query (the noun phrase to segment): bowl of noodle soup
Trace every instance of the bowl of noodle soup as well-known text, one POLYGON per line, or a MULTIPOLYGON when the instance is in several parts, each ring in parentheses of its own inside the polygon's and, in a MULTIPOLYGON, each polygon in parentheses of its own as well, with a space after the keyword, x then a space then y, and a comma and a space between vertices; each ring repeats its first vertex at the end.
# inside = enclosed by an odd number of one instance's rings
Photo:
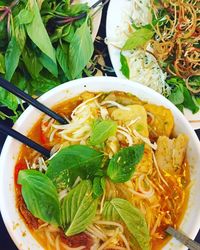
POLYGON ((59 86, 40 97, 40 101, 57 112, 66 117, 68 124, 64 125, 59 124, 32 107, 27 108, 15 124, 14 129, 28 136, 50 150, 52 156, 48 159, 11 138, 7 138, 2 151, 0 162, 0 206, 3 219, 9 233, 18 248, 35 250, 46 249, 54 249, 58 250, 67 249, 77 250, 86 249, 96 250, 111 249, 119 250, 128 249, 187 249, 182 244, 166 235, 165 230, 168 224, 179 229, 193 239, 198 232, 200 224, 199 199, 200 181, 200 150, 198 138, 188 122, 179 110, 165 98, 151 89, 137 83, 110 77, 92 77, 76 80, 59 86))

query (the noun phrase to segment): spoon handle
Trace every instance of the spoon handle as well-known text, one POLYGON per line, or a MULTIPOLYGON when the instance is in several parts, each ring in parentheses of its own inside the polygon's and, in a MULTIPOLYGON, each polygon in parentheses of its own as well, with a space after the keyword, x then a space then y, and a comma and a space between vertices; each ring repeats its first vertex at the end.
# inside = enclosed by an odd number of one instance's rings
POLYGON ((186 246, 191 250, 200 250, 200 244, 197 242, 196 242, 185 235, 183 234, 171 227, 168 227, 166 230, 167 233, 171 235, 186 246))

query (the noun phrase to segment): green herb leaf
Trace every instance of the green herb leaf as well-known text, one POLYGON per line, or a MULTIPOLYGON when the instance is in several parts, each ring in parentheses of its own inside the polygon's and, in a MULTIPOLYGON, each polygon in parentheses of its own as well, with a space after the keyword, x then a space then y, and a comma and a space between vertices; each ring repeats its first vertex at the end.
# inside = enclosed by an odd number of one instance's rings
POLYGON ((120 55, 120 59, 121 65, 121 69, 120 69, 124 76, 129 79, 130 77, 130 71, 127 59, 121 52, 120 55))
POLYGON ((91 224, 96 212, 98 202, 92 197, 92 185, 90 181, 86 180, 85 181, 81 181, 81 183, 77 185, 74 189, 71 190, 63 201, 61 205, 61 216, 62 226, 67 236, 71 236, 85 231, 87 227, 91 224))
POLYGON ((176 105, 182 104, 184 101, 184 96, 182 90, 178 85, 172 92, 168 98, 170 101, 176 105))
POLYGON ((180 78, 175 76, 176 77, 171 77, 165 81, 170 85, 174 85, 176 86, 180 85, 184 85, 184 80, 180 78))
POLYGON ((27 47, 23 50, 22 57, 24 62, 27 70, 29 72, 33 79, 39 77, 39 73, 40 73, 43 67, 41 63, 40 62, 38 57, 34 51, 35 50, 29 49, 27 47))
POLYGON ((14 31, 16 39, 16 40, 21 51, 23 51, 26 41, 26 33, 24 25, 20 25, 19 18, 18 16, 14 18, 14 31))
POLYGON ((34 16, 32 22, 25 25, 28 35, 30 38, 38 47, 42 52, 52 59, 53 62, 56 63, 55 52, 47 32, 44 26, 40 13, 38 5, 36 0, 29 0, 28 3, 29 11, 31 11, 32 12, 34 16))
POLYGON ((47 56, 47 55, 43 53, 39 56, 39 60, 42 65, 55 77, 58 77, 58 73, 57 62, 56 64, 53 60, 52 62, 52 59, 47 56))
POLYGON ((117 221, 120 219, 124 222, 127 227, 129 231, 137 242, 139 246, 142 250, 149 250, 150 248, 150 239, 148 227, 143 214, 142 214, 140 210, 135 207, 130 203, 126 200, 118 198, 115 198, 110 201, 106 202, 104 207, 103 214, 103 215, 106 220, 117 221))
POLYGON ((0 73, 4 74, 5 72, 5 61, 4 57, 0 52, 0 73))
POLYGON ((154 33, 152 30, 146 28, 143 28, 136 30, 128 39, 122 49, 123 50, 130 50, 143 47, 149 40, 153 37, 154 33))
POLYGON ((103 195, 104 191, 105 191, 106 179, 103 175, 103 177, 101 177, 98 176, 94 178, 93 183, 93 188, 92 186, 94 196, 97 198, 103 195))
POLYGON ((92 56, 93 55, 94 47, 89 27, 88 28, 87 19, 82 26, 76 30, 76 31, 72 40, 70 44, 69 51, 69 62, 71 74, 73 79, 77 77, 88 63, 92 56))
POLYGON ((6 70, 5 79, 9 81, 10 81, 18 65, 20 56, 21 54, 21 50, 18 44, 15 36, 12 36, 12 37, 7 48, 5 56, 5 64, 6 70))
POLYGON ((92 145, 100 145, 106 141, 109 137, 115 135, 116 133, 117 127, 117 123, 111 120, 105 120, 101 121, 98 121, 93 127, 92 132, 89 143, 92 145))
POLYGON ((72 145, 64 148, 53 157, 49 162, 48 169, 46 173, 49 178, 54 182, 58 189, 64 187, 73 185, 75 181, 78 176, 84 179, 93 178, 96 172, 101 166, 103 158, 103 154, 87 146, 81 145, 72 145))
POLYGON ((13 111, 16 111, 18 107, 18 100, 16 96, 2 88, 0 88, 0 103, 7 106, 7 107, 13 111))
POLYGON ((39 78, 33 79, 31 80, 30 84, 32 88, 34 93, 37 94, 41 94, 46 92, 59 85, 61 83, 55 80, 57 79, 54 79, 48 78, 41 76, 37 77, 39 78))
POLYGON ((34 170, 20 170, 18 178, 18 184, 22 184, 22 195, 25 201, 27 207, 30 212, 36 217, 44 221, 56 226, 60 225, 60 210, 58 196, 56 189, 51 180, 45 175, 38 171, 34 170))
POLYGON ((192 97, 190 92, 189 91, 186 87, 182 86, 184 98, 183 106, 186 108, 187 108, 192 111, 193 114, 197 113, 199 110, 199 108, 194 101, 192 97))
POLYGON ((64 73, 64 75, 69 79, 67 80, 71 80, 72 78, 69 70, 68 61, 68 52, 67 54, 68 48, 66 48, 68 46, 65 46, 65 51, 61 46, 58 46, 56 52, 56 57, 60 66, 64 73))
POLYGON ((113 182, 118 183, 122 183, 127 181, 131 178, 133 173, 135 169, 136 164, 138 164, 142 158, 144 153, 144 144, 139 144, 141 145, 137 145, 121 149, 118 153, 114 155, 112 159, 110 160, 107 171, 107 174, 113 182))
POLYGON ((31 23, 33 19, 34 16, 32 11, 26 9, 22 9, 18 15, 17 17, 19 21, 19 23, 20 25, 27 24, 31 23))

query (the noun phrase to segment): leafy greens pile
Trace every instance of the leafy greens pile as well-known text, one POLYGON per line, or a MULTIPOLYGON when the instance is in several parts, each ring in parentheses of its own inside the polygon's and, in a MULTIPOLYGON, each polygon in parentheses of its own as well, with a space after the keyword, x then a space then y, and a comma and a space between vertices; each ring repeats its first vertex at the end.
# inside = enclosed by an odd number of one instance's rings
MULTIPOLYGON (((91 34, 89 12, 90 10, 87 4, 71 4, 71 0, 26 0, 16 1, 0 0, 0 76, 17 85, 20 89, 25 90, 32 95, 39 95, 64 82, 81 77, 85 69, 93 54, 94 48, 91 34)), ((13 120, 18 116, 17 109, 19 101, 15 96, 0 88, 0 104, 5 105, 14 112, 13 120)), ((6 117, 2 113, 1 118, 6 117)))
MULTIPOLYGON (((73 145, 64 148, 56 154, 53 158, 48 161, 48 168, 45 174, 35 170, 20 170, 18 178, 18 183, 22 185, 22 195, 28 208, 34 216, 53 225, 61 227, 67 236, 71 236, 85 231, 92 223, 96 213, 100 199, 105 191, 106 180, 107 178, 114 183, 122 183, 130 180, 137 164, 139 163, 143 156, 144 152, 144 145, 140 144, 122 149, 109 160, 103 153, 91 147, 84 145, 73 145), (59 202, 58 191, 68 188, 68 195, 59 202), (81 178, 81 181, 74 187, 77 177, 81 178)), ((144 216, 139 210, 126 200, 119 198, 114 198, 105 202, 102 215, 105 220, 120 221, 126 226, 130 234, 130 244, 138 243, 139 249, 148 250, 150 238, 147 225, 144 216)), ((114 127, 108 124, 106 131, 96 143, 92 143, 96 145, 108 139, 109 134, 108 130, 112 133, 114 127)))

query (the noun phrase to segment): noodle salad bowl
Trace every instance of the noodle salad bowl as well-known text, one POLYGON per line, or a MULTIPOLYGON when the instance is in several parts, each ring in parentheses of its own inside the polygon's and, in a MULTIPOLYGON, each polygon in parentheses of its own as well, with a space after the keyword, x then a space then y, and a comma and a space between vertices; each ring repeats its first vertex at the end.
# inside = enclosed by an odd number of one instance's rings
MULTIPOLYGON (((77 125, 75 118, 77 112, 77 105, 81 114, 83 114, 83 105, 79 106, 81 102, 80 99, 73 99, 86 91, 91 95, 96 93, 96 97, 92 97, 90 101, 93 99, 94 103, 98 108, 101 103, 101 115, 104 116, 115 113, 116 120, 120 120, 119 116, 125 114, 128 116, 130 115, 129 109, 131 105, 124 106, 114 101, 109 99, 109 92, 112 95, 116 93, 129 93, 126 97, 135 99, 139 104, 136 105, 139 111, 139 116, 141 116, 144 109, 141 105, 143 105, 147 111, 148 104, 163 106, 167 108, 174 120, 173 132, 170 138, 166 139, 166 136, 164 139, 172 142, 172 137, 182 134, 186 135, 188 139, 184 139, 183 137, 183 142, 188 140, 187 153, 187 162, 184 163, 189 166, 189 175, 190 181, 187 187, 189 189, 186 205, 180 210, 183 213, 178 216, 181 218, 180 223, 176 221, 179 229, 190 237, 194 239, 200 227, 200 212, 199 208, 200 192, 200 169, 199 165, 200 159, 200 150, 199 141, 191 126, 179 110, 170 102, 161 95, 149 88, 135 82, 135 83, 129 81, 111 77, 93 77, 89 78, 79 79, 59 86, 40 97, 39 101, 51 108, 54 107, 59 107, 54 110, 60 111, 59 104, 64 102, 71 99, 71 103, 67 102, 61 108, 67 110, 67 104, 72 108, 70 112, 73 122, 75 119, 75 126, 77 125), (110 105, 105 113, 106 105, 110 105), (103 97, 97 93, 103 93, 103 97), (129 96, 133 95, 137 97, 137 98, 129 96), (99 98, 106 98, 104 99, 97 99, 99 98)), ((5 143, 1 154, 0 163, 0 207, 3 219, 8 231, 16 245, 20 249, 26 249, 37 250, 44 249, 35 235, 35 230, 28 228, 26 218, 32 218, 29 214, 23 215, 23 220, 18 208, 19 202, 16 197, 17 197, 16 190, 20 188, 15 186, 16 178, 16 173, 19 174, 17 168, 22 145, 13 139, 8 137, 5 143)), ((24 134, 33 136, 30 132, 34 126, 35 136, 36 140, 40 133, 38 123, 43 115, 41 112, 30 106, 21 116, 14 125, 14 129, 24 134)), ((96 242, 90 249, 105 249, 107 248, 102 246, 105 242, 100 245, 95 238, 94 226, 98 224, 98 228, 100 231, 103 222, 106 223, 102 220, 98 219, 93 226, 87 226, 87 234, 83 235, 81 229, 80 231, 76 231, 76 227, 72 229, 72 226, 65 231, 65 235, 71 236, 74 230, 81 235, 81 240, 84 241, 86 235, 96 242)), ((146 185, 151 185, 148 183, 152 183, 152 188, 147 191, 144 186, 143 193, 135 191, 134 195, 136 195, 139 203, 141 197, 144 198, 144 204, 148 204, 147 200, 152 196, 153 192, 157 192, 157 188, 159 189, 159 183, 154 183, 154 179, 150 177, 150 179, 146 181, 146 185)), ((49 220, 53 221, 55 226, 56 219, 52 217, 42 224, 41 220, 37 220, 39 227, 36 226, 38 230, 50 230, 48 231, 42 231, 47 233, 45 234, 51 233, 49 242, 52 240, 51 235, 56 234, 60 230, 50 225, 49 220)), ((159 156, 157 152, 153 156, 152 165, 156 167, 156 172, 159 176, 159 180, 163 186, 170 176, 164 175, 169 169, 159 170, 159 156)), ((160 141, 157 141, 157 145, 145 137, 145 135, 137 132, 140 130, 133 130, 135 138, 142 141, 151 150, 158 151, 160 141)), ((109 181, 105 182, 105 186, 109 184, 110 189, 112 189, 115 182, 120 182, 122 176, 112 175, 111 167, 110 167, 112 159, 109 154, 108 158, 110 159, 108 166, 107 175, 110 177, 109 181), (108 182, 113 179, 113 183, 108 182)), ((166 250, 171 249, 182 250, 187 248, 174 239, 170 238, 164 245, 158 247, 166 250)), ((124 128, 118 123, 117 129, 116 131, 122 135, 118 137, 122 139, 126 137, 128 146, 132 146, 132 139, 127 134, 129 130, 124 128)), ((89 249, 92 244, 82 246, 70 243, 68 242, 70 238, 66 238, 67 246, 62 249, 89 249)), ((64 135, 67 142, 71 137, 65 133, 61 133, 64 127, 61 128, 59 124, 53 124, 54 128, 57 129, 54 134, 51 134, 51 140, 56 133, 64 135)), ((126 245, 127 241, 125 241, 121 230, 119 234, 124 243, 116 247, 116 249, 135 249, 126 245)), ((122 227, 118 219, 113 224, 109 224, 108 232, 112 227, 119 226, 116 230, 112 230, 113 235, 122 227)), ((154 247, 148 247, 142 242, 141 238, 136 240, 141 249, 155 249, 156 243, 154 243, 154 247)), ((66 148, 59 149, 54 147, 51 149, 54 156, 50 161, 55 160, 59 153, 66 148)), ((34 197, 36 191, 32 189, 25 201, 27 206, 34 197)), ((59 237, 55 238, 55 247, 45 249, 60 249, 59 240, 64 236, 59 233, 59 237)), ((65 199, 64 196, 67 196, 72 190, 66 190, 66 194, 63 190, 59 193, 59 199, 65 199)), ((147 123, 147 117, 144 119, 140 117, 139 118, 131 121, 130 126, 138 122, 141 122, 140 119, 147 123)), ((143 224, 142 233, 148 232, 148 227, 142 219, 140 221, 142 226, 143 224)), ((155 118, 150 111, 149 111, 144 114, 149 115, 148 120, 153 123, 155 118)), ((92 136, 89 132, 90 140, 90 145, 95 145, 95 141, 100 133, 97 133, 96 137, 92 140, 92 136)), ((24 146, 23 153, 28 159, 31 151, 24 146)), ((40 175, 47 171, 45 163, 42 162, 40 175)), ((74 182, 75 189, 81 183, 79 179, 83 178, 79 176, 74 182), (76 182, 79 182, 76 187, 76 182)), ((22 193, 23 191, 23 181, 25 180, 21 173, 20 180, 18 177, 18 183, 22 185, 22 193)), ((86 120, 82 120, 82 127, 79 133, 85 129, 84 134, 87 129, 85 127, 86 120)), ((148 172, 148 176, 140 175, 138 179, 142 182, 147 177, 152 173, 148 172)), ((176 199, 175 188, 171 185, 169 188, 174 191, 174 200, 171 204, 176 203, 176 199)), ((93 209, 100 207, 100 212, 103 199, 99 198, 99 205, 93 209)), ((127 179, 127 190, 130 189, 130 180, 127 179)), ((139 216, 143 216, 141 212, 138 212, 139 209, 134 209, 139 216)), ((50 121, 46 118, 42 118, 44 122, 43 125, 50 121)), ((151 214, 152 218, 159 217, 159 214, 151 214)), ((128 227, 128 230, 132 231, 131 222, 128 227)), ((102 123, 98 121, 98 123, 93 124, 93 127, 102 123)), ((73 144, 77 144, 75 139, 71 140, 73 144)), ((170 200, 165 195, 161 198, 170 200)), ((153 234, 155 228, 151 228, 151 233, 153 234)), ((50 183, 48 188, 53 190, 50 183)), ((40 214, 40 211, 36 211, 35 214, 40 214)), ((165 185, 173 184, 171 181, 165 185)), ((86 143, 82 142, 78 143, 83 145, 86 143)), ((106 199, 106 195, 104 191, 104 199, 106 199)), ((41 193, 43 187, 41 182, 41 193)), ((41 217, 35 215, 37 218, 41 219, 41 217)), ((45 138, 43 138, 44 144, 45 146, 45 138)), ((122 150, 123 151, 127 147, 123 147, 122 150)), ((23 171, 24 167, 21 167, 22 173, 23 171)), ((162 190, 161 195, 166 190, 162 190)), ((155 222, 159 225, 159 220, 155 222)), ((174 178, 172 173, 170 173, 173 179, 174 178)), ((182 179, 180 179, 180 184, 181 186, 182 179)), ((127 224, 123 221, 122 225, 127 224)), ((162 158, 162 149, 160 158, 162 158)), ((58 202, 57 198, 54 203, 58 202)), ((118 184, 119 186, 126 184, 118 184)), ((37 163, 34 167, 37 168, 37 163)), ((86 100, 85 104, 89 102, 86 100)), ((169 119, 167 122, 172 118, 168 117, 169 119)), ((109 137, 110 140, 114 138, 109 137)), ((103 148, 99 146, 100 150, 103 148)), ((26 162, 27 165, 31 163, 26 162)), ((119 194, 121 192, 115 191, 119 194)), ((94 204, 92 202, 91 208, 94 204)), ((34 214, 31 209, 29 210, 34 214)), ((144 163, 141 167, 144 167, 144 163)), ((141 182, 139 188, 141 188, 141 182)), ((83 200, 85 199, 83 195, 83 200)), ((40 209, 40 204, 38 206, 40 209)), ((22 214, 24 213, 20 210, 22 214)), ((106 227, 105 223, 104 228, 106 227)))

